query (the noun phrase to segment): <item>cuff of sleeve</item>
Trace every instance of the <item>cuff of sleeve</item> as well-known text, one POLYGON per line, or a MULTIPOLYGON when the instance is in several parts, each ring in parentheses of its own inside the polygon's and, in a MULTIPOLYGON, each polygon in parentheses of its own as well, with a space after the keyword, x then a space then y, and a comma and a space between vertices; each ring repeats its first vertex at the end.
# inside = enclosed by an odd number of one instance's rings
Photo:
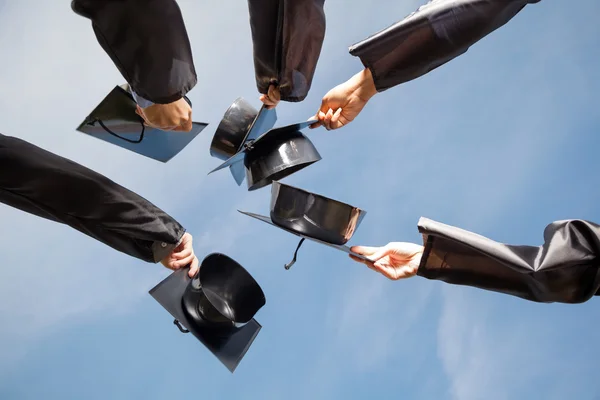
POLYGON ((429 257, 433 246, 434 237, 424 234, 423 235, 423 244, 424 248, 420 263, 417 271, 417 275, 425 278, 432 279, 433 277, 432 270, 427 268, 428 264, 429 257))
POLYGON ((420 217, 417 226, 419 231, 422 235, 423 243, 424 248, 419 267, 417 271, 417 275, 426 278, 430 279, 434 279, 436 269, 431 269, 427 268, 430 257, 434 244, 435 237, 428 234, 428 226, 431 221, 430 219, 424 217, 420 217))
POLYGON ((369 58, 368 54, 360 54, 355 50, 352 47, 349 52, 353 56, 359 58, 364 68, 369 69, 376 89, 378 93, 383 92, 392 87, 396 84, 391 84, 380 78, 379 73, 374 66, 374 64, 369 58))
POLYGON ((169 243, 162 241, 156 241, 152 243, 152 251, 154 258, 154 262, 157 263, 159 262, 169 255, 181 242, 186 231, 183 227, 177 236, 177 243, 169 243))
POLYGON ((142 97, 137 94, 131 89, 130 88, 130 92, 136 103, 142 108, 146 108, 154 104, 156 104, 142 97))

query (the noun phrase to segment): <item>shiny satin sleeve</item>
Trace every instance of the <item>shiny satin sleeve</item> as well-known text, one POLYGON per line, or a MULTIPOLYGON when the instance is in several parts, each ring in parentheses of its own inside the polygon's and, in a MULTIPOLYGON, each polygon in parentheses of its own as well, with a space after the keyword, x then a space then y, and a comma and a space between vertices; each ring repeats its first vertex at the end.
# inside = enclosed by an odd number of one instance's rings
POLYGON ((175 0, 73 0, 71 6, 74 12, 91 20, 93 29, 99 44, 110 57, 122 75, 137 95, 151 103, 166 104, 178 100, 188 93, 197 84, 197 78, 190 43, 180 8, 175 0))
POLYGON ((377 89, 380 92, 400 84, 420 77, 466 52, 471 46, 515 17, 527 4, 539 2, 541 0, 432 0, 402 20, 350 47, 350 54, 359 57, 365 67, 370 69, 377 89))
POLYGON ((566 220, 553 222, 546 227, 543 235, 544 243, 539 246, 517 245, 502 244, 474 233, 427 219, 422 217, 418 224, 419 231, 423 234, 425 249, 418 271, 418 275, 427 279, 438 280, 453 284, 470 286, 516 296, 528 300, 538 302, 583 303, 598 293, 600 286, 600 225, 582 220, 566 220))
POLYGON ((17 138, 0 135, 0 202, 34 215, 67 225, 119 251, 147 262, 156 263, 169 254, 177 245, 185 232, 184 228, 169 215, 142 197, 89 169, 17 138))
POLYGON ((253 45, 253 55, 257 88, 260 93, 267 94, 270 84, 278 85, 282 101, 297 102, 304 100, 310 90, 322 47, 325 34, 326 22, 324 11, 324 0, 248 0, 250 23, 253 45))

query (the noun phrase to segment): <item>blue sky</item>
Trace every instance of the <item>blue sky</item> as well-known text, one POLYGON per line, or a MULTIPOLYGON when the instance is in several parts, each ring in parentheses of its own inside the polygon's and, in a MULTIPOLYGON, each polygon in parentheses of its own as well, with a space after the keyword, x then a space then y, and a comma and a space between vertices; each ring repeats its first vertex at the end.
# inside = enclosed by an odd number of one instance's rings
MULTIPOLYGON (((389 281, 336 251, 311 243, 304 244, 295 267, 284 271, 297 243, 296 238, 237 213, 237 209, 266 214, 271 189, 249 192, 237 186, 226 172, 205 175, 220 162, 210 157, 207 149, 221 115, 235 98, 242 95, 259 106, 255 85, 246 5, 193 0, 180 0, 193 47, 200 82, 189 95, 194 104, 194 120, 212 123, 192 144, 166 166, 74 132, 78 123, 122 78, 95 40, 89 23, 71 12, 68 2, 0 1, 0 51, 3 61, 0 77, 0 132, 24 139, 89 166, 143 195, 175 216, 194 236, 199 257, 221 250, 239 261, 256 277, 266 293, 267 303, 257 316, 264 328, 233 376, 197 341, 178 332, 168 314, 146 293, 169 272, 118 253, 71 229, 1 206, 0 253, 0 399, 160 399, 192 396, 207 399, 364 399, 370 395, 383 399, 517 400, 522 399, 599 399, 600 391, 596 370, 600 347, 597 337, 599 299, 577 306, 537 304, 502 295, 415 278, 398 282, 389 281)), ((309 133, 324 159, 283 181, 361 207, 369 212, 350 244, 383 245, 390 241, 421 241, 415 225, 420 215, 468 229, 504 243, 540 245, 545 225, 556 219, 581 218, 599 222, 597 179, 600 117, 598 110, 600 26, 596 23, 600 5, 595 0, 579 0, 576 7, 566 1, 544 1, 532 6, 456 60, 422 78, 377 95, 353 124, 338 131, 315 130, 309 133)), ((278 108, 279 124, 306 119, 316 111, 325 92, 361 69, 361 63, 346 52, 350 45, 414 11, 422 2, 381 0, 375 3, 327 0, 328 33, 309 97, 300 104, 282 103, 278 108)))

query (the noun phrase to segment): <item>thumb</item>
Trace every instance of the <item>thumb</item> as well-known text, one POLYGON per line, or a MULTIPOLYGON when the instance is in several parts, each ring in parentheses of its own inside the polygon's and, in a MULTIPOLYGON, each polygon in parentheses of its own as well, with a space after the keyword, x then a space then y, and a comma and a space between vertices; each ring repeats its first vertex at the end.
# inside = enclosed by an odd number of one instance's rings
POLYGON ((188 272, 188 276, 191 278, 193 278, 195 276, 199 269, 199 261, 197 257, 194 257, 193 261, 191 263, 190 268, 188 272))
POLYGON ((353 252, 364 256, 369 256, 373 254, 379 250, 379 247, 359 246, 353 246, 349 249, 353 252))
POLYGON ((365 256, 370 260, 374 262, 388 254, 389 250, 389 246, 380 247, 358 246, 353 246, 350 250, 355 253, 365 256))
POLYGON ((307 119, 307 121, 314 121, 309 126, 310 129, 314 129, 322 125, 322 123, 318 118, 318 112, 317 114, 312 116, 307 119))
POLYGON ((272 84, 268 87, 267 95, 271 101, 275 102, 279 102, 281 97, 280 94, 279 88, 276 86, 272 84))

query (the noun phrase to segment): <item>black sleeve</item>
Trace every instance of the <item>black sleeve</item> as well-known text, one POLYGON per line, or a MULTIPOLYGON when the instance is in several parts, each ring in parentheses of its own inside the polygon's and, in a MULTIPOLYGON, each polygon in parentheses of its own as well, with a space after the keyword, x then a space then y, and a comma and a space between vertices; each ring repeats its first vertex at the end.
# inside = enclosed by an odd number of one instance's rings
POLYGON ((378 92, 406 82, 418 78, 464 53, 474 44, 489 34, 507 23, 527 5, 541 0, 431 0, 406 18, 350 47, 350 54, 360 58, 364 66, 370 69, 378 92))
POLYGON ((297 102, 304 100, 310 90, 323 43, 326 26, 326 21, 323 7, 325 0, 248 0, 250 23, 253 45, 253 55, 257 88, 260 93, 266 94, 271 83, 278 85, 282 101, 297 102))
POLYGON ((580 220, 567 220, 554 222, 547 226, 544 232, 544 244, 540 246, 510 245, 499 243, 474 233, 426 219, 422 217, 417 226, 424 237, 425 249, 417 275, 430 279, 439 280, 453 284, 470 286, 512 295, 537 302, 583 303, 598 293, 600 286, 600 226, 591 222, 580 220))
POLYGON ((179 6, 174 0, 72 0, 72 9, 78 14, 91 20, 97 40, 112 60, 136 94, 154 103, 164 104, 179 100, 197 84, 197 78, 192 56, 190 43, 179 6))
POLYGON ((67 225, 117 250, 147 262, 158 262, 172 251, 186 231, 177 221, 145 199, 97 173, 78 164, 49 152, 19 139, 0 135, 0 202, 38 216, 67 225))

